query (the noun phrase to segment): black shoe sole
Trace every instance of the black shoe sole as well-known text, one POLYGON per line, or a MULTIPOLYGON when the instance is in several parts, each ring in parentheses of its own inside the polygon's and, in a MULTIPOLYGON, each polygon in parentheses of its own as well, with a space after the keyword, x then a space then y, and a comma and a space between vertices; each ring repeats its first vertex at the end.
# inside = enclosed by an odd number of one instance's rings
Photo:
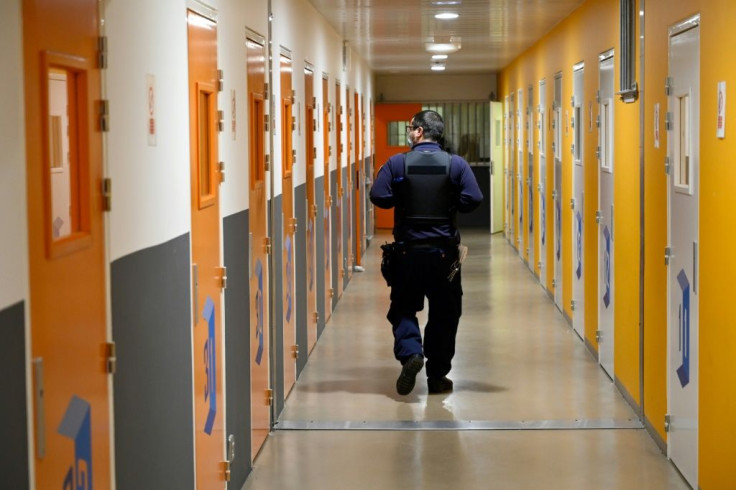
POLYGON ((405 363, 399 376, 396 383, 396 389, 399 395, 407 395, 414 389, 417 374, 420 372, 424 365, 424 358, 417 356, 413 356, 405 363))

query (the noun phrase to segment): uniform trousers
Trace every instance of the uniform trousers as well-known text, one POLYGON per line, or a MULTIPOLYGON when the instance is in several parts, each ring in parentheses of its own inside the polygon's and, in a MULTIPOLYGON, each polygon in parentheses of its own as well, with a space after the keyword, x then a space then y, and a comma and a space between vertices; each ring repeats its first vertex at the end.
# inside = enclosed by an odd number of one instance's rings
POLYGON ((449 373, 455 352, 455 343, 458 325, 462 310, 462 298, 461 275, 458 270, 451 282, 448 278, 453 264, 457 258, 457 248, 441 248, 431 247, 406 247, 399 250, 393 275, 390 298, 391 303, 387 317, 392 324, 394 337, 394 352, 396 359, 403 363, 414 354, 423 355, 426 359, 426 373, 428 377, 441 378, 449 373), (423 310, 425 297, 428 303, 427 323, 425 327, 423 340, 416 313, 423 310))

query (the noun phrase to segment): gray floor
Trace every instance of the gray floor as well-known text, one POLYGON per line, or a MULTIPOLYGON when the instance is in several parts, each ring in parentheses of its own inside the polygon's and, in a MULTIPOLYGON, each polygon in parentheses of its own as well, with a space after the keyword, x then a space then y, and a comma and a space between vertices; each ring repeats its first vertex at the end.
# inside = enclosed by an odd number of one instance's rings
POLYGON ((389 292, 378 271, 380 244, 391 239, 388 235, 376 235, 364 258, 365 272, 355 273, 288 400, 275 429, 258 455, 244 489, 537 489, 672 489, 689 488, 645 431, 630 408, 504 237, 465 231, 464 242, 471 249, 463 268, 464 302, 451 378, 456 382, 453 394, 428 396, 423 370, 411 395, 396 395, 395 382, 400 366, 393 358, 391 328, 385 318, 389 292))

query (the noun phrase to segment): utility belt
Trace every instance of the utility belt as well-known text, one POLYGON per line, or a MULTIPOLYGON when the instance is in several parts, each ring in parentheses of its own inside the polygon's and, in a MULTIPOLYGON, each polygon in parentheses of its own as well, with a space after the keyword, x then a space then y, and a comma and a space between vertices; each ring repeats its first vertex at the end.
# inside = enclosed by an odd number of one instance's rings
POLYGON ((400 242, 396 244, 399 250, 410 250, 433 249, 439 248, 447 251, 451 251, 457 247, 457 242, 453 238, 445 237, 440 238, 434 238, 415 240, 400 242))
POLYGON ((460 266, 467 253, 467 247, 459 244, 453 239, 449 238, 436 238, 416 240, 402 242, 384 243, 381 247, 382 251, 381 272, 389 287, 392 285, 393 279, 397 269, 397 261, 400 260, 400 256, 410 251, 431 250, 435 250, 439 249, 443 251, 443 257, 445 254, 453 261, 450 267, 450 272, 447 280, 452 281, 457 272, 460 270, 460 266))

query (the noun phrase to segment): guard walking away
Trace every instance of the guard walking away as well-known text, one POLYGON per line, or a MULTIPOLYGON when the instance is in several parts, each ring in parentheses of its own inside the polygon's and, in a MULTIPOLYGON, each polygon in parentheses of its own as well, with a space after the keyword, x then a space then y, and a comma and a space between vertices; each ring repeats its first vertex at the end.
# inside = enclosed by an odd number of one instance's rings
POLYGON ((393 326, 395 358, 403 365, 396 383, 397 392, 405 396, 413 390, 416 377, 423 367, 425 356, 428 388, 429 393, 452 392, 453 382, 447 378, 455 352, 455 340, 461 312, 462 294, 459 251, 460 235, 456 225, 456 212, 472 212, 481 202, 483 197, 471 168, 463 158, 443 152, 439 143, 444 131, 444 122, 438 112, 426 110, 414 115, 406 131, 411 151, 392 156, 380 169, 370 192, 370 201, 380 208, 394 208, 394 245, 385 248, 383 272, 391 288, 389 311, 387 317, 393 326), (428 301, 428 318, 423 341, 416 314, 423 309, 425 296, 428 301))

